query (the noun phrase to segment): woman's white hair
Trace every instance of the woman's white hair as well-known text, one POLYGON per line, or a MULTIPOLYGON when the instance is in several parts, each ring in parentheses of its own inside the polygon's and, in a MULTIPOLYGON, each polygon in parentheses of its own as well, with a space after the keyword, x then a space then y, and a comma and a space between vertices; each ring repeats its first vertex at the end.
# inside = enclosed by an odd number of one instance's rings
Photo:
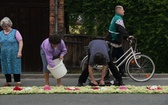
POLYGON ((8 25, 6 26, 12 27, 13 24, 11 20, 9 19, 11 18, 5 17, 0 21, 0 26, 2 27, 4 25, 8 25))

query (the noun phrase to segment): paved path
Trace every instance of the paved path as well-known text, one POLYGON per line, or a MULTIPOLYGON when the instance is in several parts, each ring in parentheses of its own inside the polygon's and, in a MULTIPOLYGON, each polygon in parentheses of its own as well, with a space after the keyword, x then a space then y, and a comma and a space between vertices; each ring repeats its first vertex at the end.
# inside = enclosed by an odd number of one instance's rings
MULTIPOLYGON (((128 77, 125 77, 123 78, 124 84, 129 85, 143 86, 146 85, 168 85, 168 75, 166 74, 158 74, 156 75, 150 80, 146 82, 136 82, 132 80, 128 77)), ((22 85, 25 86, 43 86, 45 84, 43 76, 43 74, 22 74, 22 85)), ((70 74, 66 75, 66 76, 62 78, 62 81, 63 85, 68 86, 76 86, 78 81, 79 74, 70 74)), ((56 85, 56 79, 51 76, 53 75, 50 75, 50 85, 56 85)), ((0 75, 0 86, 2 86, 5 82, 4 76, 2 75, 0 75)), ((88 80, 87 83, 84 85, 88 85, 88 80)))
POLYGON ((1 95, 0 98, 0 105, 167 105, 168 101, 168 95, 166 94, 48 94, 35 94, 33 95, 1 95))

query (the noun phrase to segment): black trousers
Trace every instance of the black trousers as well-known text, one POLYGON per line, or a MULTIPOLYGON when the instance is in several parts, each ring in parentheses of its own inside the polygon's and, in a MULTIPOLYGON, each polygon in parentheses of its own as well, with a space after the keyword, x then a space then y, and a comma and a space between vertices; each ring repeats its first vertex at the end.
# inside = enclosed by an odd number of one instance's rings
MULTIPOLYGON (((111 50, 112 58, 113 61, 115 58, 117 59, 121 57, 124 53, 124 51, 122 47, 117 48, 113 47, 111 47, 112 52, 111 50)), ((123 64, 119 67, 119 71, 121 74, 122 75, 123 75, 125 71, 124 67, 125 69, 125 64, 123 64)), ((124 58, 121 59, 121 60, 122 61, 124 58)))
MULTIPOLYGON (((120 82, 121 80, 122 82, 122 78, 119 72, 113 63, 112 54, 111 53, 112 51, 109 52, 110 62, 109 61, 108 65, 115 79, 120 82)), ((78 82, 83 83, 85 83, 89 75, 88 66, 86 66, 82 73, 81 74, 78 80, 78 82)), ((89 60, 90 56, 90 54, 88 54, 88 59, 87 64, 88 65, 89 60)))
POLYGON ((116 67, 113 62, 114 59, 112 54, 113 52, 113 47, 109 46, 110 48, 109 56, 110 58, 110 62, 108 64, 109 68, 113 75, 116 80, 120 82, 122 81, 122 78, 120 73, 116 67))
MULTIPOLYGON (((14 78, 14 82, 20 82, 20 74, 13 74, 14 78)), ((6 82, 12 82, 11 74, 5 74, 6 80, 6 82)))
POLYGON ((86 81, 89 75, 88 67, 90 55, 88 51, 88 57, 87 64, 85 65, 87 65, 82 72, 78 80, 78 82, 82 83, 86 83, 86 81))

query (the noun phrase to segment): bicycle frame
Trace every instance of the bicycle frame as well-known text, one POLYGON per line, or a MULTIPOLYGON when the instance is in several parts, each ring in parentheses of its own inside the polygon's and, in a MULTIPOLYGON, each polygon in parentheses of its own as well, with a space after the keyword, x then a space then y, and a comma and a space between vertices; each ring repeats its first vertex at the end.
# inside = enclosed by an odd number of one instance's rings
MULTIPOLYGON (((137 43, 136 39, 130 39, 129 42, 130 46, 128 50, 126 50, 124 54, 119 58, 113 61, 114 64, 119 71, 119 67, 124 63, 125 63, 125 71, 127 72, 131 79, 133 79, 135 81, 140 82, 144 82, 150 80, 154 74, 155 70, 155 65, 151 58, 143 54, 140 53, 142 52, 137 52, 136 45, 137 47, 137 43), (143 71, 147 69, 149 69, 142 65, 142 62, 146 62, 147 59, 147 63, 149 63, 149 66, 152 67, 148 73, 148 70, 145 74, 145 72, 140 72, 143 71), (134 69, 133 67, 132 69, 132 65, 133 66, 137 67, 135 68, 138 72, 136 72, 134 73, 134 71, 133 71, 133 75, 131 70, 134 69), (134 75, 136 73, 138 73, 138 74, 134 76, 134 75), (138 76, 138 77, 135 76, 139 75, 138 76), (146 76, 149 75, 149 77, 146 76), (145 61, 142 60, 144 60, 145 58, 145 61), (130 70, 130 66, 131 68, 130 70), (142 73, 142 77, 141 75, 142 73), (135 62, 132 62, 133 61, 135 62), (131 63, 131 66, 130 65, 131 63)), ((88 60, 88 55, 86 55, 83 59, 81 63, 81 65, 82 71, 85 67, 85 65, 87 58, 88 60)), ((96 65, 93 67, 95 71, 100 70, 102 69, 102 65, 96 65)), ((107 72, 106 76, 110 75, 109 74, 109 73, 112 74, 111 70, 108 68, 107 67, 107 72)), ((107 43, 111 45, 111 44, 107 42, 107 43)), ((148 68, 148 65, 147 66, 148 68)), ((99 79, 100 81, 100 78, 99 79)))
MULTIPOLYGON (((134 60, 137 66, 140 68, 142 67, 138 63, 136 59, 136 56, 137 54, 141 54, 141 52, 136 52, 136 44, 134 50, 131 44, 132 44, 132 40, 130 40, 130 48, 119 58, 116 61, 113 61, 114 64, 114 63, 118 70, 119 70, 119 68, 124 62, 128 61, 132 57, 134 58, 134 60), (121 61, 120 64, 119 61, 121 61), (126 56, 127 55, 127 56, 126 56), (125 56, 126 56, 126 57, 125 56), (124 59, 123 58, 124 58, 124 59), (123 59, 123 60, 122 59, 123 59), (121 60, 122 60, 122 61, 121 60), (119 63, 119 64, 118 64, 119 63)), ((87 54, 82 61, 83 62, 88 56, 87 54)), ((97 69, 98 65, 95 65, 97 69)), ((102 65, 99 65, 100 67, 101 68, 102 65)), ((82 64, 81 65, 82 66, 82 64)))
POLYGON ((141 66, 138 63, 136 59, 136 57, 135 57, 137 54, 141 54, 141 52, 137 52, 136 54, 135 50, 133 50, 133 47, 131 46, 121 57, 117 59, 116 61, 113 61, 114 64, 116 65, 117 69, 119 69, 120 66, 122 65, 125 61, 128 61, 133 55, 135 62, 140 69, 141 66), (118 63, 122 58, 123 60, 119 64, 118 63), (125 59, 124 56, 126 56, 125 59), (126 55, 127 55, 127 56, 126 55), (123 58, 124 58, 124 59, 123 58))

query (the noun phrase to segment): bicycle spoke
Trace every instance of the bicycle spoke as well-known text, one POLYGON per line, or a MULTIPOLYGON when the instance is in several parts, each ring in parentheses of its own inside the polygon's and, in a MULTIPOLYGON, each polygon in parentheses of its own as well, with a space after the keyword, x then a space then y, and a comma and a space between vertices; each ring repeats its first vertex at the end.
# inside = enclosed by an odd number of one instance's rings
POLYGON ((148 56, 144 55, 140 54, 142 55, 137 55, 136 58, 136 60, 138 64, 140 67, 141 68, 139 68, 134 60, 134 58, 133 58, 128 62, 127 67, 128 74, 133 80, 138 81, 146 81, 150 79, 153 75, 155 70, 154 64, 153 62, 148 56))

